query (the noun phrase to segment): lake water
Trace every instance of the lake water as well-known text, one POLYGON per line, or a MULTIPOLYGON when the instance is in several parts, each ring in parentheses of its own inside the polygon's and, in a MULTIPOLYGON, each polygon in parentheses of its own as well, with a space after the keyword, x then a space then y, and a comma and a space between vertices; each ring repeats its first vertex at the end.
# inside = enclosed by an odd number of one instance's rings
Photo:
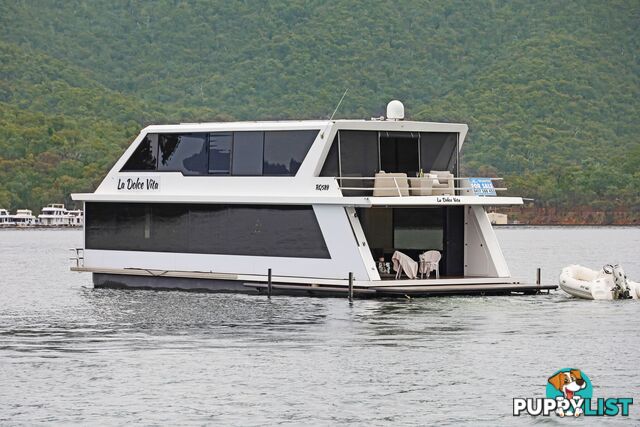
MULTIPOLYGON (((634 397, 630 418, 582 419, 593 426, 604 421, 639 425, 640 420, 639 303, 577 300, 557 290, 549 295, 501 297, 439 297, 409 300, 356 300, 351 308, 345 299, 276 296, 272 299, 241 295, 92 289, 90 274, 69 272, 69 248, 80 245, 80 231, 1 230, 0 241, 0 424, 200 425, 205 424, 232 425, 324 425, 348 423, 356 425, 504 425, 579 422, 556 418, 512 417, 513 397, 544 397, 547 378, 562 367, 580 367, 594 383, 594 397, 634 397)), ((535 267, 542 267, 544 283, 556 283, 560 268, 574 262, 595 268, 611 262, 621 262, 632 279, 640 280, 640 228, 501 228, 497 232, 513 274, 535 281, 535 267)))

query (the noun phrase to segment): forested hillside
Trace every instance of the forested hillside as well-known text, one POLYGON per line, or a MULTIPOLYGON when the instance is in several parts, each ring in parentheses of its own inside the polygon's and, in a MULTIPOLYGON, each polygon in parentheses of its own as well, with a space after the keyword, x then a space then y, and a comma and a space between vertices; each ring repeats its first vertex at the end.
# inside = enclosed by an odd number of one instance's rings
POLYGON ((345 88, 350 90, 337 116, 363 119, 382 114, 389 99, 402 99, 410 119, 466 122, 471 126, 462 158, 468 174, 493 174, 506 177, 512 192, 535 198, 538 205, 564 209, 586 205, 595 210, 640 210, 640 52, 640 3, 636 1, 472 1, 450 0, 428 2, 280 1, 227 1, 205 2, 167 1, 0 1, 0 207, 38 209, 47 202, 68 201, 69 192, 92 190, 142 126, 152 123, 243 119, 328 118, 345 88))

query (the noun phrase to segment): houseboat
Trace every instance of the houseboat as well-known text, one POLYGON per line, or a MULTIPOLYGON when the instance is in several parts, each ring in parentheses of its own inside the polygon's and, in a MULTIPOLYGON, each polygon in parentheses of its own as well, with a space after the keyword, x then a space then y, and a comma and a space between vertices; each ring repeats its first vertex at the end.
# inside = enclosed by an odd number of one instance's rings
POLYGON ((38 222, 37 218, 33 215, 31 210, 27 209, 18 209, 15 215, 12 216, 12 219, 16 227, 32 227, 36 226, 38 222))
POLYGON ((546 287, 525 282, 512 277, 485 210, 489 206, 522 205, 522 198, 497 196, 504 188, 498 178, 469 178, 459 176, 459 153, 467 133, 468 125, 404 120, 404 108, 398 100, 388 104, 387 117, 369 120, 335 120, 205 123, 150 126, 143 129, 93 193, 71 195, 84 206, 84 242, 72 271, 92 272, 94 287, 160 288, 259 293, 273 292, 318 295, 400 296, 463 293, 534 293, 546 287))
POLYGON ((15 225, 15 223, 13 219, 8 210, 4 209, 0 209, 0 227, 11 227, 15 225))
POLYGON ((50 204, 40 210, 42 214, 38 215, 39 222, 41 226, 50 227, 59 227, 70 226, 72 221, 72 217, 71 216, 63 204, 50 204))
POLYGON ((69 226, 74 227, 82 227, 84 222, 84 214, 83 210, 79 209, 75 209, 77 210, 69 210, 67 211, 69 216, 69 226))

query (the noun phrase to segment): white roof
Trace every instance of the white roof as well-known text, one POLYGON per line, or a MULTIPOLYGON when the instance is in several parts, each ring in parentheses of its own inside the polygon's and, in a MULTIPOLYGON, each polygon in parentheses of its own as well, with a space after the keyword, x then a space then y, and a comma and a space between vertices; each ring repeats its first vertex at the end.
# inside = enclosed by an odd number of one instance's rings
POLYGON ((234 131, 284 130, 307 129, 323 129, 332 124, 339 129, 378 130, 401 131, 445 131, 466 132, 468 128, 466 124, 409 121, 377 120, 300 120, 298 121, 256 121, 234 122, 187 123, 164 125, 151 125, 143 129, 143 133, 180 132, 234 131))

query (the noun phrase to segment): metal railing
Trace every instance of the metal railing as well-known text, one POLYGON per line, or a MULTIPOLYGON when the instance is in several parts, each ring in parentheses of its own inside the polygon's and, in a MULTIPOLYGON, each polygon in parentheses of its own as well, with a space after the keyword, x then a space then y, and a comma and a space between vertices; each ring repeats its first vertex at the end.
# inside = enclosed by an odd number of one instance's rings
POLYGON ((367 194, 373 192, 375 197, 375 192, 388 193, 392 192, 395 194, 385 194, 385 196, 399 197, 416 196, 454 196, 458 195, 471 196, 495 196, 495 194, 478 194, 478 187, 473 187, 471 183, 473 179, 480 179, 491 182, 492 186, 484 189, 491 191, 506 191, 507 187, 496 187, 492 184, 498 181, 503 181, 503 178, 467 177, 436 178, 427 176, 421 177, 412 177, 380 176, 378 177, 336 177, 340 190, 345 191, 359 191, 367 194), (343 185, 344 181, 357 181, 366 184, 370 181, 372 182, 370 186, 360 186, 356 187, 343 185), (376 186, 376 181, 381 184, 376 186), (448 180, 452 181, 451 185, 448 180))

